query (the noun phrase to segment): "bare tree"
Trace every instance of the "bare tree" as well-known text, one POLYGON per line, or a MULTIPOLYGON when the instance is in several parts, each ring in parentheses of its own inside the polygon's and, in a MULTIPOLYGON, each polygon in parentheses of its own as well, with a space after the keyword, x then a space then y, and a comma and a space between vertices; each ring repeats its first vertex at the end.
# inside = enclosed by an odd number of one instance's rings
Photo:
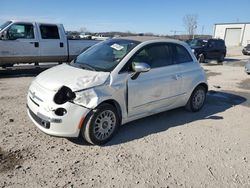
POLYGON ((87 28, 85 27, 81 27, 79 31, 81 32, 79 33, 84 33, 88 32, 87 28))
POLYGON ((194 38, 195 31, 197 27, 197 23, 198 17, 199 16, 191 14, 189 15, 185 15, 183 18, 183 22, 186 29, 190 37, 191 39, 191 37, 194 38))

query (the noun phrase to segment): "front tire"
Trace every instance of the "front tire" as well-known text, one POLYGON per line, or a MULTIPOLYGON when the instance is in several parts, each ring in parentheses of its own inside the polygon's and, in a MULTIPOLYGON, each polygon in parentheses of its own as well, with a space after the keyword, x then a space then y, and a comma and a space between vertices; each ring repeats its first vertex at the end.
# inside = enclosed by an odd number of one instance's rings
POLYGON ((201 110, 204 105, 204 103, 206 99, 206 92, 207 92, 205 88, 202 86, 200 85, 196 87, 191 95, 187 104, 186 103, 186 108, 187 110, 192 112, 196 112, 200 110, 201 110))
POLYGON ((116 132, 119 125, 120 120, 115 107, 109 104, 104 103, 99 106, 90 114, 89 119, 88 117, 84 126, 83 124, 82 131, 82 135, 85 140, 91 144, 96 145, 102 145, 108 142, 113 137, 116 132))

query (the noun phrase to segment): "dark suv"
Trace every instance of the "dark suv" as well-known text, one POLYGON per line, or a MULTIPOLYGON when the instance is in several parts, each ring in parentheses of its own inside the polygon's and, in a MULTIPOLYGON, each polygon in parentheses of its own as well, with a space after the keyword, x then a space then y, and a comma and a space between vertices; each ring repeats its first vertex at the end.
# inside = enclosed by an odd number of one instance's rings
POLYGON ((242 53, 245 55, 250 55, 250 44, 247 45, 247 46, 243 48, 242 53))
POLYGON ((212 39, 206 40, 198 39, 188 40, 187 42, 190 46, 191 47, 193 52, 200 63, 206 62, 204 61, 207 60, 216 60, 219 62, 223 62, 226 55, 226 48, 224 40, 220 39, 212 39))

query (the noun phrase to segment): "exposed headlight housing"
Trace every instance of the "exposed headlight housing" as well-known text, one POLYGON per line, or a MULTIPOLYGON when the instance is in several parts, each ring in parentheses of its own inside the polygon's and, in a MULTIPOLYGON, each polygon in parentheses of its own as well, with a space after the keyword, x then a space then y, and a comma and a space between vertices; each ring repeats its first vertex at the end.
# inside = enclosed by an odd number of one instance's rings
POLYGON ((76 96, 74 92, 69 88, 65 86, 64 86, 62 87, 61 87, 55 95, 54 98, 54 102, 57 104, 63 104, 69 101, 73 101, 71 100, 75 99, 76 96))

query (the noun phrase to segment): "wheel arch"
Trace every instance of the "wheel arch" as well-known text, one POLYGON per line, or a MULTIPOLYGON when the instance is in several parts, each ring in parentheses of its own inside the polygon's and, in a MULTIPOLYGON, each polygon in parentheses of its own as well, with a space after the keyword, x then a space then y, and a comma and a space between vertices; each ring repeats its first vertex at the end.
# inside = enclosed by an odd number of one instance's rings
POLYGON ((117 113, 119 117, 120 122, 118 123, 121 123, 122 119, 122 112, 120 104, 115 100, 113 99, 108 99, 103 101, 99 104, 98 105, 98 106, 105 103, 108 104, 112 105, 117 111, 117 113))
POLYGON ((208 89, 208 84, 204 81, 201 82, 199 82, 195 84, 194 83, 192 88, 191 88, 186 96, 185 100, 185 104, 186 104, 194 91, 198 86, 203 86, 206 90, 207 93, 208 91, 209 87, 208 89))
POLYGON ((208 84, 204 82, 202 82, 197 85, 196 86, 193 90, 199 86, 201 86, 205 88, 207 93, 208 91, 208 84))

